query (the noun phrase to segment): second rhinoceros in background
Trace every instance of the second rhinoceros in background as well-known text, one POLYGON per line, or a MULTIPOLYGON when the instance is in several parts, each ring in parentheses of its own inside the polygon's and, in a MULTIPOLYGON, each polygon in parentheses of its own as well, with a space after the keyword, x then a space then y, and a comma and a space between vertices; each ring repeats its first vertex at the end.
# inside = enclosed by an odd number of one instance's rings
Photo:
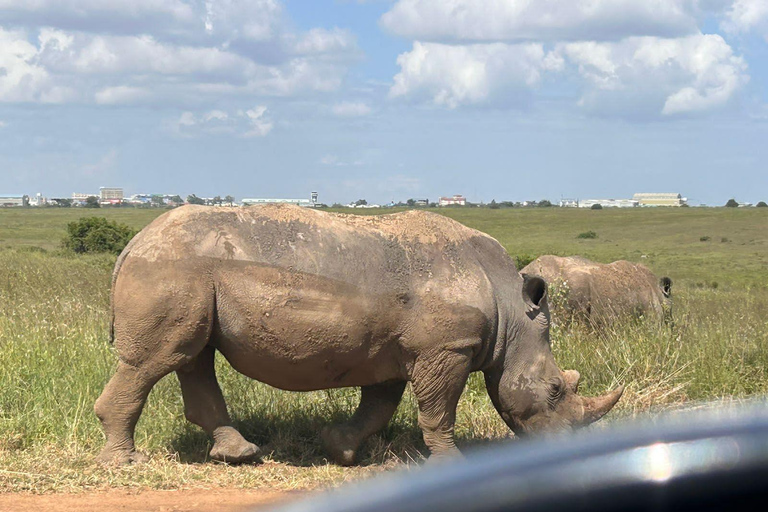
POLYGON ((669 277, 658 278, 644 265, 621 260, 608 264, 598 263, 578 256, 564 257, 546 255, 538 258, 522 269, 521 274, 544 278, 552 287, 564 286, 565 296, 562 306, 566 315, 587 320, 595 324, 601 324, 622 316, 651 317, 660 320, 669 320, 671 315, 671 290, 672 282, 669 277))

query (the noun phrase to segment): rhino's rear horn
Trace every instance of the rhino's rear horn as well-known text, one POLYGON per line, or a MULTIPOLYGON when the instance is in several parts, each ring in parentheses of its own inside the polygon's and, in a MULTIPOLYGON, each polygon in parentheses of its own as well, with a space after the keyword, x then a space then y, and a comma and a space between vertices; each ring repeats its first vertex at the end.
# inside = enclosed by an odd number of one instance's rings
POLYGON ((622 385, 605 395, 598 397, 583 397, 582 401, 584 409, 584 416, 581 425, 586 426, 600 419, 612 409, 621 397, 625 387, 622 385))
POLYGON ((563 377, 569 390, 577 394, 578 390, 580 377, 580 373, 575 370, 564 370, 563 373, 563 377))

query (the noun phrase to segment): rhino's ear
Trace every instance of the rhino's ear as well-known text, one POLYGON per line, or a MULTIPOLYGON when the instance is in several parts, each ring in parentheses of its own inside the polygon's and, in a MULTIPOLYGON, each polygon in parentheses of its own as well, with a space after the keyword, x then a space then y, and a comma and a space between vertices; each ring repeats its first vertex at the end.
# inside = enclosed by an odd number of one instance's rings
POLYGON ((667 277, 662 277, 660 280, 660 285, 663 295, 668 298, 671 294, 672 281, 671 278, 667 277))
POLYGON ((523 278, 523 284, 522 291, 523 299, 529 311, 536 311, 540 310, 547 300, 547 284, 545 280, 540 277, 526 274, 521 274, 523 278))

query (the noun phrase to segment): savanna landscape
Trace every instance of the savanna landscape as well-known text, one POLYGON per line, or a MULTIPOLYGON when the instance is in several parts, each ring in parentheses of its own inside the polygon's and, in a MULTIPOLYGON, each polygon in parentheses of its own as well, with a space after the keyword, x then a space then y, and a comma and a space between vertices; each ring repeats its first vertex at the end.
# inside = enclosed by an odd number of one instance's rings
MULTIPOLYGON (((153 389, 136 431, 137 447, 149 455, 149 463, 116 468, 99 465, 94 459, 103 444, 103 435, 92 406, 118 362, 108 339, 109 289, 115 254, 77 254, 61 247, 68 223, 93 214, 139 229, 167 210, 118 208, 86 211, 78 208, 19 209, 0 209, 0 492, 5 496, 77 494, 114 489, 128 492, 182 489, 237 489, 267 493, 317 490, 420 463, 427 454, 416 419, 416 404, 409 390, 389 426, 365 445, 359 465, 345 468, 329 463, 317 436, 324 425, 349 417, 358 403, 358 389, 303 393, 283 392, 240 376, 219 356, 216 369, 236 427, 266 453, 262 464, 234 466, 207 461, 210 440, 200 429, 185 420, 178 380, 171 374, 153 389)), ((583 210, 560 208, 448 208, 431 210, 491 235, 502 244, 520 268, 541 254, 580 255, 603 263, 621 259, 642 263, 674 280, 672 325, 629 319, 596 332, 587 326, 555 322, 552 332, 553 352, 560 368, 577 368, 582 374, 582 394, 597 395, 622 382, 628 387, 617 407, 600 425, 709 401, 733 401, 768 394, 768 208, 684 208, 583 210)), ((511 436, 492 406, 480 374, 472 375, 459 404, 456 435, 459 447, 466 450, 511 436)), ((365 210, 365 214, 391 214, 393 210, 365 210)), ((555 290, 551 298, 556 308, 559 298, 555 290)))

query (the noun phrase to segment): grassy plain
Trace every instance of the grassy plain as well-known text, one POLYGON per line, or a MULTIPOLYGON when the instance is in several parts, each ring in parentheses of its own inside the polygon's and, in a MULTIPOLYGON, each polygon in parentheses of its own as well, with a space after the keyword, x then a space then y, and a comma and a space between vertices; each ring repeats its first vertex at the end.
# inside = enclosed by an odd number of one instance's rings
MULTIPOLYGON (((409 392, 388 429, 367 444, 361 467, 341 468, 325 462, 317 434, 322 426, 352 413, 359 395, 356 390, 307 393, 284 393, 238 375, 219 358, 218 372, 233 418, 246 436, 261 445, 267 454, 264 465, 235 467, 205 462, 209 441, 200 430, 185 421, 176 376, 167 376, 154 389, 137 428, 137 445, 152 456, 150 464, 108 470, 92 462, 104 439, 91 407, 115 367, 116 358, 108 342, 108 295, 113 256, 77 256, 57 250, 67 223, 85 215, 100 215, 141 228, 164 210, 0 209, 0 491, 68 491, 115 486, 164 488, 225 486, 279 489, 315 488, 358 478, 422 458, 424 448, 416 422, 416 405, 409 392)), ((561 368, 576 368, 583 374, 583 393, 599 393, 621 381, 629 385, 613 420, 698 400, 735 398, 768 394, 768 209, 582 210, 550 209, 527 210, 447 209, 439 212, 495 236, 513 256, 523 260, 542 254, 580 254, 599 261, 626 259, 642 262, 675 280, 675 326, 671 329, 631 321, 597 335, 579 327, 553 329, 553 348, 561 368), (577 239, 578 233, 594 230, 598 238, 577 239)), ((460 403, 457 431, 460 444, 466 447, 507 436, 507 430, 490 405, 480 375, 473 375, 460 403)))

